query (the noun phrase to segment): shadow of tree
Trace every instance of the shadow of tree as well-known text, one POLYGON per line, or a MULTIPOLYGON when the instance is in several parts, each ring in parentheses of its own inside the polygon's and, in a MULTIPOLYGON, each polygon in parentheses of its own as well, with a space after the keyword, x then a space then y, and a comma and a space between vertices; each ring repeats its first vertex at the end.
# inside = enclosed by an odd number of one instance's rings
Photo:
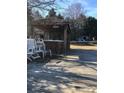
MULTIPOLYGON (((29 63, 27 67, 27 93, 63 93, 62 89, 66 88, 75 87, 77 89, 82 89, 88 87, 97 87, 96 81, 97 83, 97 79, 96 75, 82 74, 73 73, 66 70, 60 65, 47 65, 47 64, 49 61, 49 59, 41 63, 41 60, 38 61, 33 63, 29 63)), ((62 62, 61 61, 74 64, 74 67, 75 66, 84 66, 92 69, 96 71, 97 63, 96 64, 97 58, 96 59, 97 53, 97 51, 95 50, 91 50, 75 49, 71 49, 69 53, 67 55, 77 56, 80 58, 78 59, 69 60, 67 59, 62 59, 62 57, 59 57, 59 61, 55 62, 58 64, 62 62), (73 63, 77 63, 75 64, 73 63)))
POLYGON ((74 55, 72 56, 76 55, 74 56, 79 56, 79 60, 84 61, 92 62, 96 62, 97 60, 97 50, 91 50, 77 49, 71 49, 69 53, 67 54, 70 55, 74 55))
POLYGON ((73 62, 80 63, 77 65, 83 65, 87 67, 91 68, 95 70, 98 70, 96 69, 97 65, 97 62, 96 64, 97 60, 97 50, 91 50, 77 49, 71 49, 69 53, 66 55, 73 56, 77 56, 80 58, 78 59, 69 60, 67 59, 68 60, 64 59, 64 61, 69 62, 73 62))
MULTIPOLYGON (((35 67, 33 67, 29 66, 28 70, 27 79, 28 77, 27 81, 28 81, 27 87, 28 93, 64 93, 60 90, 62 90, 62 87, 59 85, 64 85, 62 86, 67 87, 71 86, 72 83, 80 83, 76 81, 83 81, 82 83, 89 87, 96 87, 96 83, 95 83, 97 80, 95 76, 87 75, 89 74, 80 75, 73 73, 65 71, 64 69, 58 66, 54 66, 54 67, 47 66, 44 64, 35 64, 37 65, 31 65, 35 67), (87 83, 84 81, 89 81, 94 83, 87 83), (32 69, 33 68, 35 69, 32 69), (51 89, 52 88, 54 89, 51 89)), ((75 88, 79 88, 82 86, 78 87, 80 86, 75 86, 75 88)))

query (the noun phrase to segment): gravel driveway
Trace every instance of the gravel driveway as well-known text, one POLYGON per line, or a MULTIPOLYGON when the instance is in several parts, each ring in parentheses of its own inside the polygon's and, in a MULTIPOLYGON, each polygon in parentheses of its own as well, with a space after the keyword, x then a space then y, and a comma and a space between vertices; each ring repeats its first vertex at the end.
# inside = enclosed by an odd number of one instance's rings
POLYGON ((97 57, 96 50, 96 46, 93 46, 93 49, 92 47, 88 49, 86 49, 88 46, 83 47, 79 48, 78 49, 73 46, 71 49, 70 53, 66 56, 62 58, 54 59, 49 60, 47 63, 41 62, 37 62, 29 63, 27 66, 27 89, 28 93, 96 93, 97 83, 97 76, 96 74, 97 70, 96 55, 97 57), (95 47, 95 50, 94 48, 95 47))

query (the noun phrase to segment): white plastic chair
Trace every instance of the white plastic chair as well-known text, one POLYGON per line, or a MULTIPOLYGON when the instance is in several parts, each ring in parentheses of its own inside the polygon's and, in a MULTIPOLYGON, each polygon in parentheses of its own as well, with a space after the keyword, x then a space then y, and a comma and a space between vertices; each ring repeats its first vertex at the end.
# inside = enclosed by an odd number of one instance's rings
POLYGON ((36 48, 35 52, 40 53, 42 53, 43 59, 45 57, 45 53, 44 46, 43 42, 39 40, 37 40, 36 42, 36 46, 35 50, 36 48))
POLYGON ((36 52, 38 53, 42 53, 43 55, 43 59, 45 57, 47 53, 51 54, 49 55, 52 56, 51 50, 47 50, 44 42, 43 39, 38 39, 36 42, 36 52))
POLYGON ((40 58, 40 56, 36 53, 35 49, 36 51, 36 43, 35 39, 27 39, 27 56, 30 61, 31 61, 31 58, 34 59, 40 58))
POLYGON ((27 39, 27 54, 31 55, 35 53, 35 49, 36 43, 34 39, 27 39))

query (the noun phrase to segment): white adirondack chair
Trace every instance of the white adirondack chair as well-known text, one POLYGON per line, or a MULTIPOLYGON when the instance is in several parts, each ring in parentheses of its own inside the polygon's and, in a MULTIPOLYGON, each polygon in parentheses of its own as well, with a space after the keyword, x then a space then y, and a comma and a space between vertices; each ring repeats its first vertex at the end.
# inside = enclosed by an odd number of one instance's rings
POLYGON ((42 58, 44 59, 47 53, 51 54, 49 55, 52 56, 51 50, 47 50, 45 44, 43 40, 39 39, 38 40, 32 39, 27 39, 27 59, 31 61, 33 60, 31 59, 35 59, 40 58, 39 53, 42 53, 42 58))
POLYGON ((43 59, 45 57, 47 53, 49 53, 51 57, 52 55, 50 48, 49 50, 47 50, 44 42, 43 39, 38 39, 36 42, 36 52, 38 53, 42 53, 43 55, 43 59))
POLYGON ((36 48, 35 52, 38 53, 42 53, 43 59, 45 56, 44 43, 42 41, 38 40, 36 42, 36 48))
POLYGON ((35 39, 27 39, 27 56, 28 60, 32 61, 32 59, 36 59, 41 57, 36 53, 35 49, 36 51, 36 43, 35 39))

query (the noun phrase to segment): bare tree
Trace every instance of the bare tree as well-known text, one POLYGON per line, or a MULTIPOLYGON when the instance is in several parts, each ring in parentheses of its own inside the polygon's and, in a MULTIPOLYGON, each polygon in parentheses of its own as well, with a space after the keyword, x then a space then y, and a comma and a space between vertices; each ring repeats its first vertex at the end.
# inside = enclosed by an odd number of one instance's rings
MULTIPOLYGON (((57 0, 27 0, 27 17, 28 21, 27 19, 28 23, 27 21, 28 25, 28 36, 32 36, 33 31, 32 28, 33 30, 31 23, 32 25, 32 23, 34 19, 34 15, 36 19, 37 15, 38 17, 43 15, 40 13, 38 13, 39 11, 44 12, 44 11, 48 11, 52 8, 55 7, 55 1, 57 0)), ((58 0, 61 1, 65 1, 63 0, 58 0)))
POLYGON ((57 1, 64 2, 68 0, 27 0, 27 5, 28 11, 39 10, 43 12, 44 11, 48 11, 52 9, 50 8, 54 8, 58 6, 56 2, 57 1))
POLYGON ((42 10, 43 9, 44 10, 45 9, 46 10, 50 7, 55 3, 55 0, 28 0, 27 2, 27 6, 29 9, 38 8, 42 10))
POLYGON ((54 5, 55 1, 56 0, 27 0, 27 17, 28 21, 27 19, 28 26, 27 24, 28 30, 27 28, 28 34, 29 37, 33 35, 33 31, 32 28, 33 30, 31 23, 32 25, 32 22, 34 18, 33 19, 34 15, 36 19, 36 16, 40 16, 39 11, 39 10, 42 11, 47 10, 54 5))
POLYGON ((86 11, 85 12, 83 5, 82 7, 81 3, 73 3, 75 4, 71 4, 70 7, 69 5, 67 9, 65 9, 65 17, 69 17, 71 19, 75 19, 79 18, 81 14, 84 15, 86 11))

